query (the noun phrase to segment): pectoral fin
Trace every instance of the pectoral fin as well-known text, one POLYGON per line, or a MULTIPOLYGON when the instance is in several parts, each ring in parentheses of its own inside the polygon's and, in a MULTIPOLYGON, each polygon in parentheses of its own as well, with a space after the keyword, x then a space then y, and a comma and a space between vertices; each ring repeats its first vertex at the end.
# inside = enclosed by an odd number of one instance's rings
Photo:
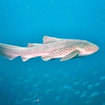
POLYGON ((67 55, 60 59, 62 60, 59 61, 65 61, 71 59, 75 57, 79 54, 79 51, 75 50, 77 51, 74 51, 67 55))

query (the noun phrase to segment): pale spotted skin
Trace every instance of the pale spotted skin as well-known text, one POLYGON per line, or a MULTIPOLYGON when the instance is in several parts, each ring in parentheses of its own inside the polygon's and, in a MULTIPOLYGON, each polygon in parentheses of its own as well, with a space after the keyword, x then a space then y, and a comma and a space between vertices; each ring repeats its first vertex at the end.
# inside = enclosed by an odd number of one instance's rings
POLYGON ((82 56, 89 55, 97 51, 99 48, 95 45, 89 42, 81 40, 61 40, 63 41, 55 42, 54 42, 46 46, 50 46, 49 55, 51 58, 58 58, 63 57, 68 54, 76 50, 80 51, 79 52, 78 56, 82 56))
POLYGON ((51 37, 45 36, 43 39, 44 44, 29 44, 28 47, 21 47, 9 45, 4 44, 0 44, 0 55, 2 55, 12 60, 13 59, 19 56, 21 56, 23 61, 25 61, 31 58, 37 57, 41 56, 43 60, 47 61, 48 60, 55 58, 62 58, 68 55, 73 52, 78 52, 78 56, 83 56, 92 54, 98 51, 99 49, 100 48, 96 45, 90 42, 84 40, 66 39, 62 39, 51 37))

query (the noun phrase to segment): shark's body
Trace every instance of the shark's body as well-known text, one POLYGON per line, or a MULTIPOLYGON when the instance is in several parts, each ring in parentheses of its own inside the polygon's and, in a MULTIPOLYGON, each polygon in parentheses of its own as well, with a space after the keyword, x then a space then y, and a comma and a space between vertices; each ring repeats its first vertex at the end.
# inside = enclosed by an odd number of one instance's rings
POLYGON ((43 40, 43 44, 35 44, 29 43, 27 47, 22 47, 10 45, 0 43, 0 55, 4 56, 10 59, 11 60, 19 56, 21 56, 21 57, 23 61, 27 61, 28 59, 41 56, 44 61, 47 61, 51 59, 57 58, 61 58, 60 62, 61 61, 65 61, 69 59, 73 58, 77 56, 82 56, 89 55, 98 51, 99 47, 92 43, 84 40, 67 39, 63 39, 52 37, 44 36, 43 40))

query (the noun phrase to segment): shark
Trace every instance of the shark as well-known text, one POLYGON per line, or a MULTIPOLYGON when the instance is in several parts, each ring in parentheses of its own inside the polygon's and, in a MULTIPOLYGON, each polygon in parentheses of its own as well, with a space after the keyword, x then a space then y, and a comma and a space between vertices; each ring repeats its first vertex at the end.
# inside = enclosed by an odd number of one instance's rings
POLYGON ((20 56, 24 62, 32 58, 39 57, 41 57, 43 61, 47 61, 52 59, 61 58, 60 61, 65 61, 73 58, 85 56, 90 55, 98 51, 99 49, 99 47, 95 44, 86 40, 74 39, 67 39, 52 37, 48 36, 44 36, 43 38, 43 42, 42 44, 40 43, 28 43, 27 47, 23 47, 19 46, 11 45, 0 43, 0 55, 5 57, 9 59, 9 60, 13 60, 15 58, 20 56))

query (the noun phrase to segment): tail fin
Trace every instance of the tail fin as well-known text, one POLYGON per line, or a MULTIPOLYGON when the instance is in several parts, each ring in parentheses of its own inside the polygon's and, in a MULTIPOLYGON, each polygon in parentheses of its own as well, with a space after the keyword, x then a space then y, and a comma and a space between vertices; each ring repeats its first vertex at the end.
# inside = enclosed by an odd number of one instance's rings
POLYGON ((0 55, 5 57, 9 59, 10 60, 12 60, 17 57, 20 56, 19 53, 19 49, 21 49, 21 47, 9 45, 0 43, 0 55))

